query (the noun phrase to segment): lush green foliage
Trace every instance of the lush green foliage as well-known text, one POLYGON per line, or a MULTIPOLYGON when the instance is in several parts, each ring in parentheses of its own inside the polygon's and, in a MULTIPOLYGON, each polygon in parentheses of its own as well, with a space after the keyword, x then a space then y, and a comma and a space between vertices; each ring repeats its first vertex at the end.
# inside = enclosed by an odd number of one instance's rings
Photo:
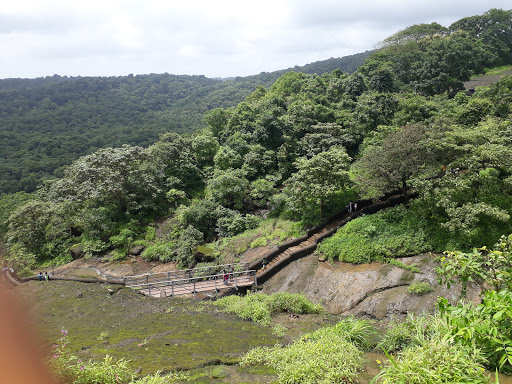
POLYGON ((235 314, 244 319, 250 320, 267 326, 271 324, 272 319, 271 314, 285 312, 300 314, 305 313, 319 313, 323 310, 321 306, 313 303, 303 295, 281 292, 270 295, 266 295, 261 293, 249 294, 243 297, 233 295, 222 298, 214 302, 218 305, 225 307, 226 312, 235 314))
POLYGON ((512 291, 512 234, 507 237, 503 236, 495 246, 493 250, 490 250, 485 247, 479 249, 475 249, 471 252, 467 253, 458 251, 445 252, 444 256, 440 258, 440 265, 437 270, 438 278, 440 282, 446 283, 448 287, 454 282, 460 282, 463 288, 461 293, 464 297, 469 282, 485 283, 496 291, 503 290, 512 291))
MULTIPOLYGON (((158 140, 158 135, 167 132, 188 133, 202 127, 201 119, 205 111, 233 106, 242 101, 260 84, 268 87, 289 69, 259 75, 222 80, 196 76, 157 74, 116 77, 78 77, 56 76, 33 79, 0 79, 0 159, 0 194, 24 190, 28 192, 34 191, 42 179, 62 175, 62 166, 101 148, 116 147, 126 144, 137 146, 147 146, 158 140)), ((325 60, 292 69, 297 71, 322 74, 338 68, 353 73, 371 52, 366 52, 341 58, 325 60)), ((196 149, 204 153, 204 146, 197 145, 196 149)), ((202 161, 208 159, 202 155, 202 161)))
MULTIPOLYGON (((252 213, 297 220, 310 227, 363 195, 375 197, 394 188, 413 190, 420 196, 408 203, 409 213, 402 209, 354 220, 319 248, 332 260, 363 262, 412 254, 427 250, 466 249, 494 244, 503 234, 512 232, 512 160, 510 94, 512 87, 510 76, 468 95, 460 91, 462 83, 485 66, 506 63, 509 48, 510 11, 491 10, 480 17, 462 20, 446 30, 435 23, 410 27, 387 39, 380 51, 374 53, 353 75, 337 70, 312 74, 293 71, 225 81, 164 75, 133 76, 125 78, 39 79, 40 89, 26 90, 26 82, 0 82, 0 100, 10 94, 5 110, 7 146, 13 149, 13 126, 35 154, 24 162, 30 167, 49 157, 58 158, 69 147, 75 151, 66 161, 77 158, 69 167, 57 170, 35 196, 2 196, 0 206, 0 231, 8 242, 10 263, 25 267, 39 263, 55 263, 70 259, 69 248, 81 246, 87 255, 109 250, 121 259, 131 246, 145 239, 145 230, 155 217, 176 214, 171 235, 160 241, 176 243, 173 259, 186 266, 192 261, 195 246, 203 242, 225 243, 236 253, 246 250, 260 236, 248 234, 259 222, 252 213), (46 141, 28 139, 29 125, 38 120, 47 127, 46 131, 62 130, 70 139, 74 137, 63 125, 64 116, 71 121, 65 123, 104 141, 93 149, 66 142, 46 149, 46 141), (113 110, 111 116, 99 111, 92 121, 73 91, 75 84, 82 90, 80 99, 90 101, 94 95, 96 108, 113 110), (171 132, 189 130, 187 121, 206 111, 203 128, 190 137, 171 132), (174 111, 188 102, 186 117, 174 111), (209 102, 193 102, 193 95, 203 95, 209 102), (246 100, 235 106, 235 99, 243 93, 246 100), (132 140, 131 131, 137 125, 139 137, 132 140), (122 109, 116 109, 117 100, 122 100, 122 109)), ((37 168, 38 175, 21 173, 5 162, 9 174, 1 180, 9 185, 33 184, 38 177, 52 172, 63 164, 58 161, 50 167, 37 168)), ((265 244, 259 239, 252 246, 265 244)))
POLYGON ((473 383, 487 383, 488 379, 484 374, 483 364, 486 359, 477 346, 468 344, 464 345, 458 343, 451 337, 454 333, 447 319, 439 316, 432 316, 428 315, 420 316, 409 315, 405 322, 397 321, 391 322, 389 331, 380 345, 386 352, 398 352, 396 357, 389 356, 390 362, 382 368, 378 382, 389 383, 405 382, 410 383, 452 383, 456 382, 473 383))
POLYGON ((439 305, 441 316, 445 318, 451 329, 451 338, 460 345, 479 348, 485 358, 485 364, 491 368, 495 368, 507 372, 512 372, 512 292, 504 290, 498 291, 486 291, 481 304, 476 305, 469 303, 460 303, 456 306, 449 305, 446 299, 441 299, 439 305))
POLYGON ((420 221, 403 207, 399 207, 388 209, 369 216, 364 216, 351 221, 341 228, 336 234, 319 244, 317 252, 332 260, 356 263, 365 263, 390 257, 402 256, 420 253, 430 250, 430 246, 422 230, 420 221))
POLYGON ((240 364, 245 365, 265 364, 278 371, 279 383, 331 383, 350 382, 354 380, 357 374, 361 370, 364 357, 359 344, 368 345, 366 338, 370 329, 367 321, 349 318, 343 320, 333 327, 319 330, 313 333, 304 335, 302 339, 290 345, 283 347, 279 345, 271 348, 265 347, 260 347, 252 350, 243 357, 240 364))
POLYGON ((415 281, 408 286, 407 291, 410 293, 417 295, 423 295, 429 293, 433 290, 432 286, 427 282, 421 282, 415 281))
POLYGON ((230 237, 220 239, 213 243, 207 244, 207 247, 213 249, 221 254, 226 254, 231 253, 240 254, 250 248, 254 248, 258 246, 274 245, 279 243, 286 239, 298 237, 304 235, 304 231, 300 222, 299 223, 288 220, 278 219, 261 220, 257 228, 247 230, 237 235, 230 237))

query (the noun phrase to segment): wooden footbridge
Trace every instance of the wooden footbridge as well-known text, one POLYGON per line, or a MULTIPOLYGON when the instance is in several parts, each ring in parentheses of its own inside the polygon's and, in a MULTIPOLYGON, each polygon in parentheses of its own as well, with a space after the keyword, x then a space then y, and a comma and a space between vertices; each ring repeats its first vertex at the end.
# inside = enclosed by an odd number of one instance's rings
POLYGON ((257 284, 256 275, 256 270, 250 270, 247 263, 237 263, 182 270, 177 270, 169 272, 155 273, 150 273, 124 277, 124 284, 129 287, 149 296, 156 297, 173 297, 179 295, 190 294, 194 294, 202 292, 216 292, 233 288, 237 289, 243 287, 251 286, 257 284))

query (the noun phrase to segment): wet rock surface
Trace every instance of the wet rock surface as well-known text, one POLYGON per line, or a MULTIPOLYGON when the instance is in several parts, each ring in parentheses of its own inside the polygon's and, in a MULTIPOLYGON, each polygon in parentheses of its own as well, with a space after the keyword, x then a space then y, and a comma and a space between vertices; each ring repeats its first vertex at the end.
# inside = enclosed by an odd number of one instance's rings
MULTIPOLYGON (((414 265, 420 269, 421 273, 414 273, 406 269, 396 267, 389 264, 376 263, 355 265, 346 263, 336 263, 322 262, 312 255, 294 262, 279 272, 264 285, 263 292, 268 293, 284 291, 304 294, 313 301, 322 303, 326 310, 335 314, 360 315, 378 319, 383 319, 387 317, 405 315, 409 312, 420 313, 435 311, 438 296, 442 296, 455 303, 460 295, 461 286, 456 284, 447 289, 445 285, 439 285, 435 271, 436 265, 433 253, 399 259, 405 264, 414 265), (416 282, 428 282, 433 288, 432 292, 422 295, 409 293, 407 289, 410 284, 416 282)), ((469 286, 468 291, 468 300, 478 301, 480 290, 475 286, 469 286)))

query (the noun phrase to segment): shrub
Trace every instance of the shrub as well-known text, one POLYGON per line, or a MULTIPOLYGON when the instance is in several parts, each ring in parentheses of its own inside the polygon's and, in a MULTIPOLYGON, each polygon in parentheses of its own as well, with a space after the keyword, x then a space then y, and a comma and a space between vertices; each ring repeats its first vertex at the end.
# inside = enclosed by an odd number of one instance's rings
POLYGON ((82 241, 83 246, 83 250, 86 258, 89 258, 104 251, 108 249, 108 244, 100 240, 86 240, 82 241))
POLYGON ((255 216, 251 215, 243 215, 236 211, 231 210, 223 208, 218 210, 219 219, 217 221, 216 231, 219 236, 224 237, 229 237, 234 236, 247 230, 252 229, 258 226, 258 220, 255 216))
POLYGON ((412 294, 419 295, 424 295, 428 293, 432 292, 433 289, 429 282, 421 282, 415 281, 408 286, 407 291, 412 294))
POLYGON ((512 372, 512 291, 492 291, 485 292, 482 302, 477 305, 470 303, 460 303, 456 306, 449 305, 446 299, 442 298, 439 302, 440 315, 444 318, 451 328, 451 336, 460 344, 466 346, 475 345, 481 349, 487 361, 487 365, 492 369, 496 368, 501 371, 512 372))
POLYGON ((421 223, 419 219, 408 212, 406 208, 401 206, 384 210, 372 215, 364 216, 354 219, 338 230, 335 235, 322 241, 319 245, 316 252, 322 254, 332 261, 337 260, 353 263, 365 263, 389 258, 421 253, 431 249, 421 228, 421 223))
POLYGON ((286 293, 279 293, 268 295, 258 293, 252 294, 250 293, 245 296, 228 296, 220 299, 215 302, 216 305, 224 306, 226 312, 235 314, 244 319, 251 320, 266 326, 270 325, 272 320, 272 314, 280 312, 305 313, 321 313, 322 307, 313 303, 303 295, 286 293))
POLYGON ((267 239, 264 237, 260 237, 254 240, 250 243, 250 248, 256 248, 260 246, 266 246, 267 244, 267 239))
POLYGON ((146 248, 144 250, 141 255, 145 260, 151 261, 158 260, 162 262, 168 262, 173 260, 174 256, 174 252, 175 244, 171 242, 172 243, 157 243, 146 248))
POLYGON ((296 342, 286 347, 276 346, 271 348, 261 347, 251 350, 241 360, 240 365, 245 366, 257 364, 264 364, 273 368, 278 372, 279 382, 286 383, 331 383, 354 382, 357 373, 361 370, 364 357, 363 352, 357 347, 341 337, 332 335, 323 335, 316 339, 296 342))
POLYGON ((383 384, 406 383, 411 384, 448 383, 489 383, 488 379, 484 374, 484 369, 481 364, 484 360, 478 350, 467 346, 455 345, 448 340, 440 338, 435 338, 418 347, 405 349, 396 360, 390 356, 390 364, 383 368, 378 377, 383 384))
POLYGON ((376 331, 368 320, 361 319, 357 319, 353 317, 347 317, 331 327, 322 328, 314 332, 308 334, 303 337, 303 340, 316 340, 325 337, 333 336, 340 337, 350 342, 359 348, 365 350, 369 350, 371 346, 369 340, 370 336, 376 333, 376 331))
POLYGON ((270 309, 272 313, 284 312, 300 314, 307 313, 320 313, 322 309, 321 305, 315 304, 310 301, 305 295, 301 294, 296 294, 284 292, 278 292, 270 295, 270 309))

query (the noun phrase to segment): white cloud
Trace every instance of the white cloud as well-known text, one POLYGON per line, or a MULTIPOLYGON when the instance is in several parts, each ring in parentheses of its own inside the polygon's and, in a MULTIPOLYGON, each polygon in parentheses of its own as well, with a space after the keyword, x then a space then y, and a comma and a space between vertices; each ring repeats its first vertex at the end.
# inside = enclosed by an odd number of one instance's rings
POLYGON ((56 73, 64 75, 122 75, 130 73, 149 73, 204 74, 208 76, 228 76, 245 75, 285 68, 331 57, 338 57, 367 50, 391 34, 412 24, 436 21, 446 26, 459 18, 482 13, 491 8, 508 9, 508 1, 494 0, 453 1, 362 0, 355 2, 332 0, 245 0, 190 0, 186 1, 158 0, 92 0, 85 2, 73 2, 61 0, 18 0, 4 5, 0 11, 0 43, 3 49, 0 58, 0 78, 45 76, 56 73))

